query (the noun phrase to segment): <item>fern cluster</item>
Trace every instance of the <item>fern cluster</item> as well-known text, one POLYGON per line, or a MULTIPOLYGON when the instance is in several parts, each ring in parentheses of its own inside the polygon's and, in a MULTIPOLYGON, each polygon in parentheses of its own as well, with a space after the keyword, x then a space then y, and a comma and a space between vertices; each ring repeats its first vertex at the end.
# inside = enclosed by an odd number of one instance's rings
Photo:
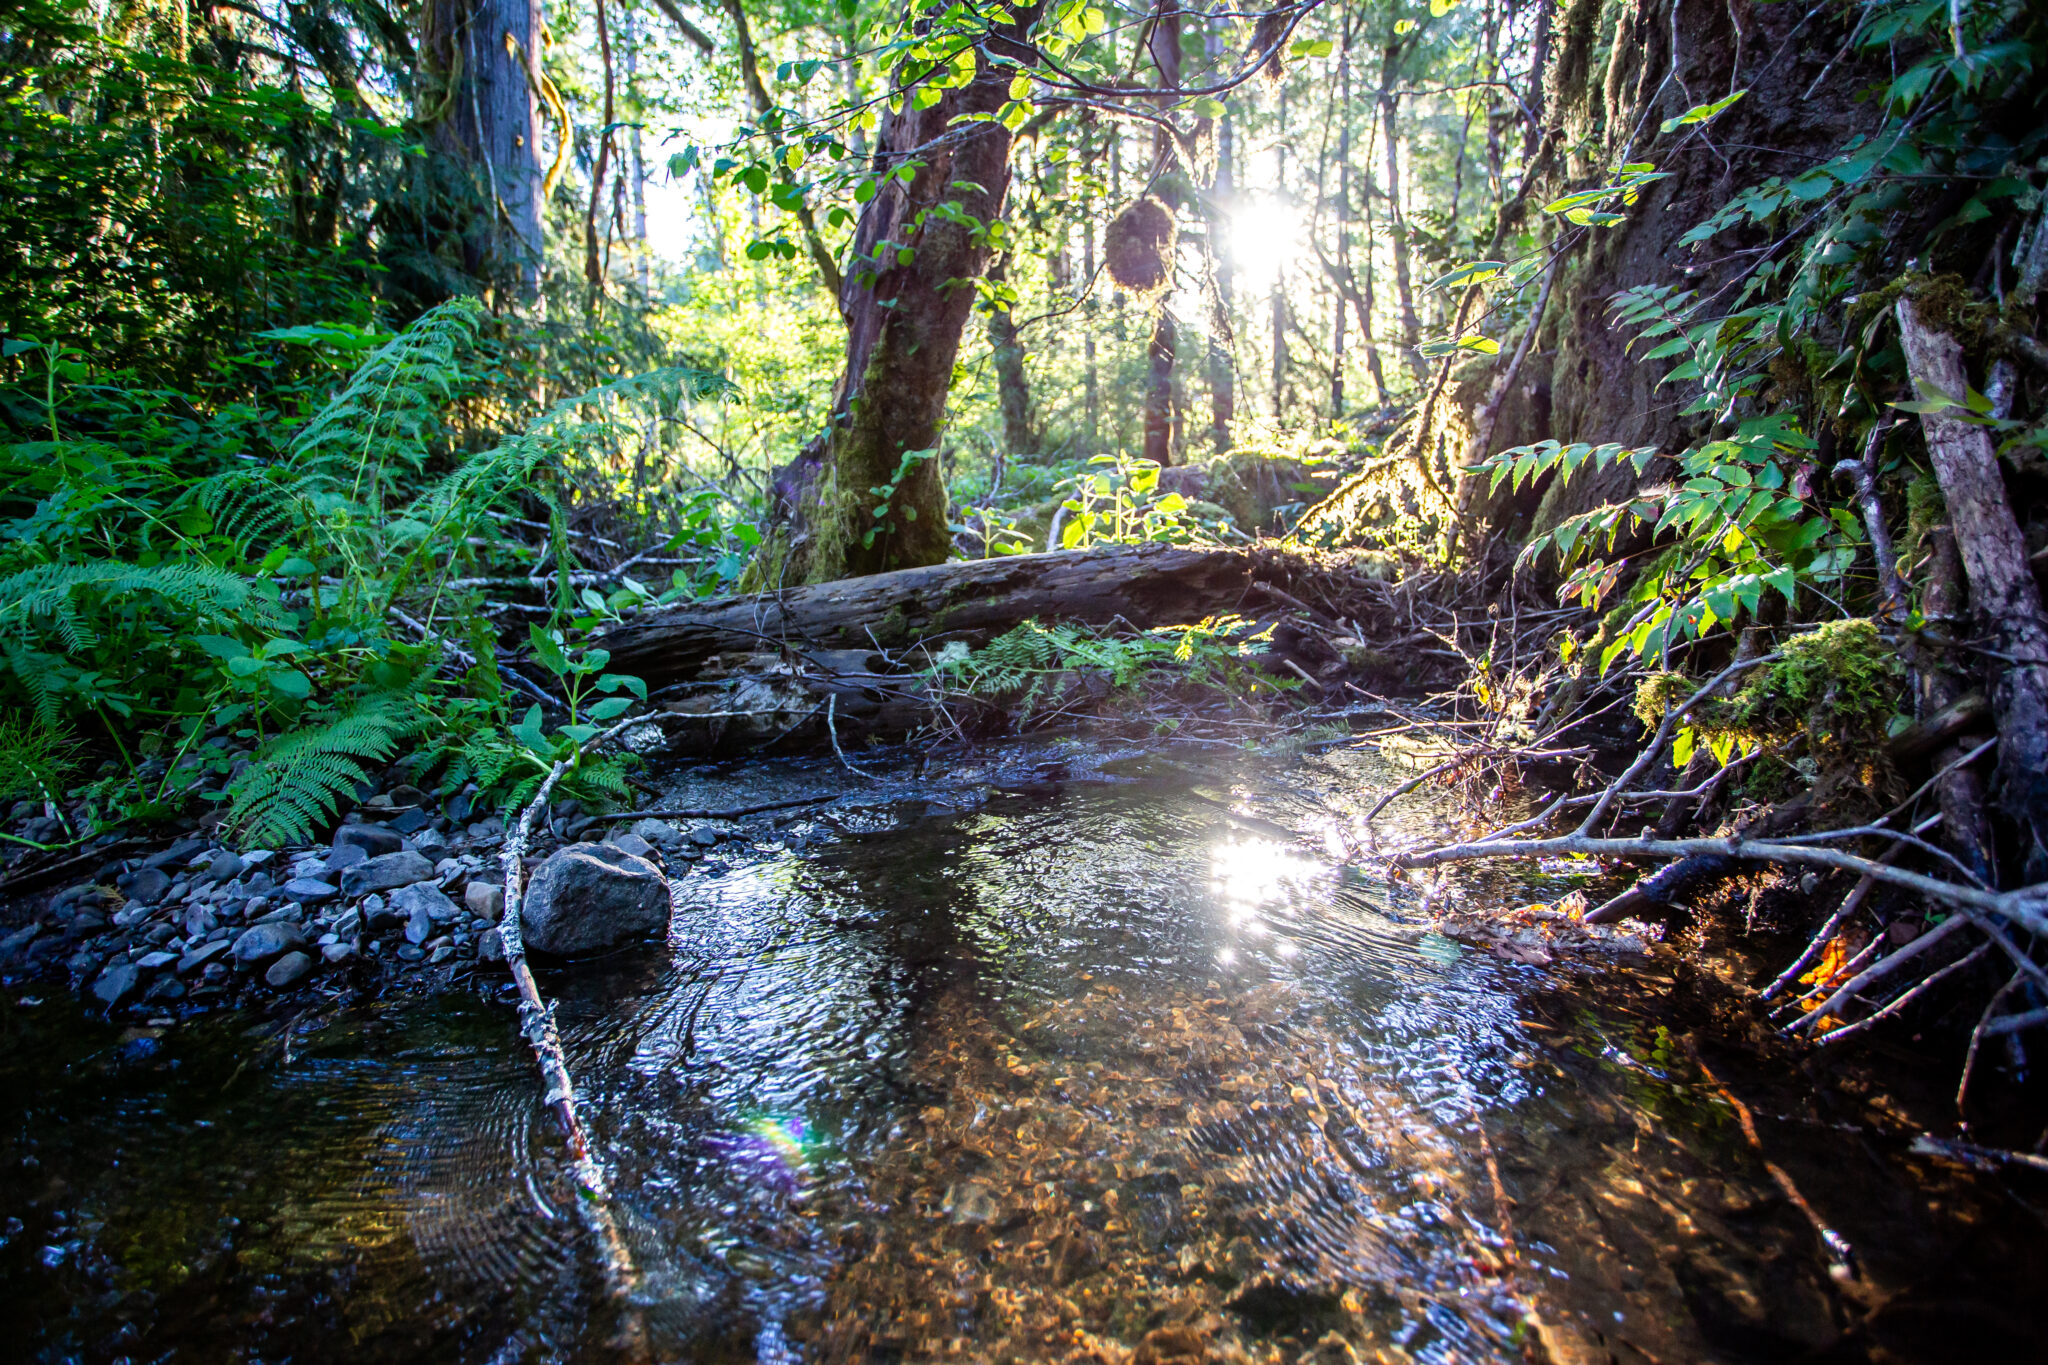
POLYGON ((422 718, 418 694, 411 692, 372 694, 327 721, 292 730, 258 749, 255 762, 230 785, 231 822, 256 843, 300 843, 312 840, 320 828, 331 822, 344 801, 356 800, 359 786, 373 783, 371 763, 380 767, 395 757, 402 742, 418 731, 422 718))
POLYGON ((936 655, 926 676, 946 691, 1002 704, 1024 725, 1063 681, 1078 671, 1103 675, 1114 692, 1131 693, 1151 675, 1164 674, 1245 694, 1262 685, 1247 672, 1247 659, 1263 651, 1268 632, 1255 631, 1252 623, 1240 617, 1224 615, 1186 626, 1157 628, 1140 635, 1113 635, 1081 623, 1028 620, 976 650, 961 642, 950 643, 936 655))

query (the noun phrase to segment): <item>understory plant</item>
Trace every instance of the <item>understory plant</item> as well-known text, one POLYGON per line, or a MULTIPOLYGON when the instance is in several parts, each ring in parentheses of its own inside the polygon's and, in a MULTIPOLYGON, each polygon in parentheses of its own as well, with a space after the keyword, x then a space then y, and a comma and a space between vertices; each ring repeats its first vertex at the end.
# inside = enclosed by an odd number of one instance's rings
MULTIPOLYGON (((655 593, 631 583, 604 593, 571 585, 575 567, 563 536, 564 490, 578 463, 606 459, 667 401, 711 390, 716 378, 688 369, 654 370, 564 398, 499 437, 479 436, 472 407, 489 399, 473 368, 491 349, 481 305, 461 297, 431 309, 396 336, 308 326, 272 338, 276 353, 315 376, 276 407, 219 406, 149 392, 65 349, 14 345, 15 376, 4 392, 11 415, 35 414, 29 437, 0 447, 0 462, 18 476, 1 496, 8 518, 0 545, 0 694, 29 717, 4 747, 21 760, 67 733, 97 734, 113 754, 91 796, 102 820, 169 817, 206 801, 255 842, 304 841, 363 793, 410 744, 431 733, 435 763, 414 775, 480 784, 493 799, 511 800, 534 783, 590 726, 623 710, 640 685, 563 651, 568 637, 655 593), (517 708, 495 663, 498 641, 476 610, 493 570, 554 584, 556 600, 538 655, 567 702, 559 727, 544 725, 540 707, 517 708), (507 515, 553 527, 545 560, 501 533, 507 515)), ((564 795, 626 800, 620 759, 578 763, 564 795)))
POLYGON ((1023 729, 1051 703, 1059 700, 1077 676, 1100 677, 1111 694, 1137 698, 1149 683, 1211 687, 1238 699, 1287 686, 1256 671, 1253 661, 1267 649, 1271 631, 1245 618, 1227 614, 1188 625, 1156 628, 1137 635, 1117 634, 1081 623, 1027 621, 976 649, 961 641, 949 642, 934 655, 924 677, 939 694, 999 703, 1023 729))

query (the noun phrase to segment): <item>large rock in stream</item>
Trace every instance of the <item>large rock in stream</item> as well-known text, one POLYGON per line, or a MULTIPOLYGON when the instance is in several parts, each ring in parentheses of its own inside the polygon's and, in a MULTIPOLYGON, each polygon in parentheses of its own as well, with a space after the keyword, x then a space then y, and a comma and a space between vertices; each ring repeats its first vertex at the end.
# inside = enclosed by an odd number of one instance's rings
POLYGON ((609 845, 582 843, 565 848, 547 858, 533 874, 519 915, 524 938, 530 947, 559 957, 573 957, 600 953, 666 928, 671 911, 666 879, 654 864, 609 845))

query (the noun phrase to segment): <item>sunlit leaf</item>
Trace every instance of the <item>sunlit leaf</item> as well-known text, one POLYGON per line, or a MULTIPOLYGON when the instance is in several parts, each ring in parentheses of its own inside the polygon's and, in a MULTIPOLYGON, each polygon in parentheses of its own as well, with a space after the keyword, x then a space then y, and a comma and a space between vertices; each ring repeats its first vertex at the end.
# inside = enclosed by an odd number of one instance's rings
POLYGON ((1721 99, 1692 107, 1676 117, 1662 121, 1661 132, 1668 134, 1682 127, 1706 122, 1744 97, 1746 90, 1739 90, 1721 99))

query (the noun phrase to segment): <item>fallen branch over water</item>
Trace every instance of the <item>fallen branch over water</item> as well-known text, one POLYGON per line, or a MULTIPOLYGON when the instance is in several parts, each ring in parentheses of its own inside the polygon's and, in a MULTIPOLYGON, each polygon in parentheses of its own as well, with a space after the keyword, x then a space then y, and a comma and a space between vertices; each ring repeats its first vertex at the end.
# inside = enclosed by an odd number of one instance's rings
MULTIPOLYGON (((1432 867, 1451 862, 1496 858, 1571 855, 1620 859, 1672 859, 1711 855, 1756 862, 1823 867, 1859 874, 1969 910, 2007 916, 2036 934, 2048 934, 2048 882, 2004 892, 1994 892, 1939 879, 1826 846, 1746 840, 1738 836, 1677 839, 1601 838, 1575 834, 1547 838, 1486 841, 1455 844, 1394 855, 1394 862, 1403 867, 1432 867)), ((1830 832, 1801 838, 1837 838, 1883 832, 1863 829, 1830 832)))
POLYGON ((575 1108, 574 1088, 551 1007, 542 997, 526 959, 520 918, 524 884, 524 854, 540 815, 557 783, 584 756, 645 719, 635 716, 611 726, 555 763, 505 840, 502 855, 504 901, 499 927, 508 967, 521 998, 518 1009, 521 1030, 535 1056, 546 1085, 545 1103, 554 1111, 570 1153, 572 1173, 578 1188, 576 1209, 597 1242, 608 1289, 614 1301, 625 1309, 623 1349, 636 1359, 647 1355, 645 1328, 631 1302, 639 1274, 613 1214, 607 1178, 592 1150, 575 1108))

